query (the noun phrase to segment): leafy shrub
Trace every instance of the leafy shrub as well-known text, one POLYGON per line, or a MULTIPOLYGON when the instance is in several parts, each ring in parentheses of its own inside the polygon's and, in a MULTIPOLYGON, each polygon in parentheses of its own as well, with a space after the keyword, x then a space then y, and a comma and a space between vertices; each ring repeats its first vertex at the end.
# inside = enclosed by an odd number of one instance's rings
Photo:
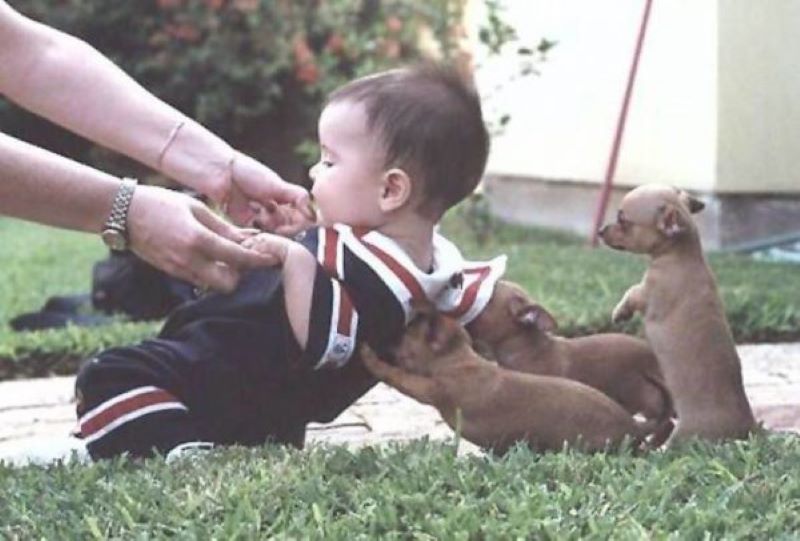
MULTIPOLYGON (((468 65, 471 58, 463 46, 466 36, 462 23, 465 0, 138 0, 134 2, 109 2, 105 0, 31 0, 18 7, 29 16, 82 38, 106 54, 150 91, 208 127, 235 146, 271 165, 288 180, 303 181, 310 159, 320 105, 330 90, 357 76, 434 54, 468 65)), ((0 124, 9 132, 73 157, 122 173, 129 172, 133 164, 109 160, 108 155, 21 112, 0 104, 0 124)), ((517 40, 513 28, 504 22, 497 1, 485 0, 489 15, 479 37, 491 53, 500 54, 503 45, 517 40)), ((530 48, 521 48, 516 52, 530 59, 530 48)))

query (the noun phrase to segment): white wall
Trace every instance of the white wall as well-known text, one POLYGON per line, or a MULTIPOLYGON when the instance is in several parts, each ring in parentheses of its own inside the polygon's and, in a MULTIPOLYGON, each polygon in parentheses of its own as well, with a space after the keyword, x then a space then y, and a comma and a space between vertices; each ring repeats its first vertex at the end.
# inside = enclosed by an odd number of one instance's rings
MULTIPOLYGON (((800 171, 800 61, 800 0, 772 0, 758 3, 751 0, 654 0, 615 178, 618 186, 649 182, 666 182, 701 191, 800 191, 795 171, 800 171)), ((510 54, 504 59, 479 59, 478 79, 490 114, 511 113, 511 122, 503 134, 495 139, 488 172, 556 180, 603 181, 645 3, 641 0, 506 0, 507 16, 526 42, 535 45, 542 36, 559 42, 541 68, 542 76, 506 83, 516 65, 510 54)), ((472 0, 473 23, 480 15, 481 0, 472 0)))
POLYGON ((800 191, 800 0, 770 0, 767 5, 749 0, 725 0, 720 11, 720 35, 719 154, 718 191, 800 191))

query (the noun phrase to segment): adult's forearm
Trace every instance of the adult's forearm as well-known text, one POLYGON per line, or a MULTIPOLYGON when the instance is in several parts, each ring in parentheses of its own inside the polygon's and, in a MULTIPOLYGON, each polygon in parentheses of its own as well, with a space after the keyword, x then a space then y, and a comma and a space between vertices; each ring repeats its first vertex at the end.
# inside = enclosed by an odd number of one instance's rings
POLYGON ((6 215, 55 226, 90 232, 99 232, 108 216, 120 179, 0 133, 0 214, 6 215))
POLYGON ((0 68, 0 92, 19 105, 89 139, 128 156, 160 171, 183 184, 215 197, 226 192, 230 173, 229 167, 233 152, 229 145, 198 124, 147 91, 104 56, 84 41, 21 16, 0 0, 0 35, 0 68), (165 153, 165 146, 178 125, 182 125, 165 153))

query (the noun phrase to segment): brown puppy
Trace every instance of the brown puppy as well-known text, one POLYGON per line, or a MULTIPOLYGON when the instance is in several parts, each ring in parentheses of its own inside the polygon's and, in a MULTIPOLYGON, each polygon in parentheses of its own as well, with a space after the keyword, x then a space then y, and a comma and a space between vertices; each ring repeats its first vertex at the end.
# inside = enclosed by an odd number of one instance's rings
POLYGON ((704 256, 696 227, 690 214, 701 211, 704 205, 683 191, 664 185, 645 185, 632 190, 623 198, 616 223, 605 226, 600 232, 605 243, 615 249, 650 255, 650 263, 642 281, 628 290, 611 315, 614 321, 628 319, 637 311, 643 313, 647 338, 656 355, 673 398, 679 419, 678 426, 668 443, 699 437, 711 440, 746 437, 757 426, 743 388, 740 363, 713 276, 704 256))
POLYGON ((632 415, 638 413, 660 425, 670 420, 674 413, 670 395, 666 388, 655 356, 645 341, 628 335, 611 333, 568 339, 549 334, 557 327, 555 320, 547 310, 532 301, 528 295, 519 285, 504 280, 498 282, 488 304, 481 314, 466 327, 476 342, 485 342, 497 363, 506 368, 539 375, 558 376, 579 381, 601 391, 619 403, 632 415))
POLYGON ((378 359, 371 349, 362 348, 362 361, 375 376, 416 400, 436 407, 447 424, 468 440, 485 449, 503 454, 515 442, 524 441, 534 450, 561 450, 565 443, 587 451, 595 451, 618 445, 627 435, 636 443, 643 440, 645 430, 619 405, 598 391, 580 383, 560 378, 530 375, 504 369, 478 356, 471 347, 469 336, 457 321, 442 315, 427 311, 417 316, 410 324, 395 353, 396 367, 378 359))

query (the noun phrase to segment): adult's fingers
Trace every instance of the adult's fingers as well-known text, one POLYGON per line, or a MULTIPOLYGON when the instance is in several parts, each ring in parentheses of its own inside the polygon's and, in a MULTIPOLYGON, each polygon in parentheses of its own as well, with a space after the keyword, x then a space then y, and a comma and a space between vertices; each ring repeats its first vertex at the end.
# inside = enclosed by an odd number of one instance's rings
POLYGON ((264 205, 272 201, 282 204, 294 203, 308 196, 308 192, 304 187, 287 182, 270 168, 247 155, 237 151, 236 158, 233 163, 232 180, 233 185, 237 188, 248 198, 264 205))
MULTIPOLYGON (((253 230, 238 230, 214 214, 204 206, 200 206, 194 211, 194 215, 203 226, 208 227, 199 236, 197 243, 198 253, 213 262, 220 262, 235 269, 249 268, 261 265, 268 264, 263 255, 243 247, 239 243, 247 237, 246 233, 253 230)), ((210 274, 217 275, 215 271, 210 274)))
POLYGON ((227 265, 213 260, 201 259, 203 260, 195 260, 191 274, 191 281, 198 285, 222 292, 230 292, 234 290, 239 280, 239 273, 235 270, 227 265))
POLYGON ((199 222, 215 233, 223 237, 236 243, 240 243, 247 238, 258 232, 257 230, 250 228, 243 228, 235 226, 213 212, 200 202, 193 210, 193 213, 199 222))
POLYGON ((317 215, 316 204, 308 191, 297 196, 297 198, 293 201, 293 205, 303 216, 309 223, 317 223, 317 215))
POLYGON ((250 200, 240 189, 235 183, 231 187, 228 199, 225 206, 225 212, 230 219, 237 225, 243 225, 251 223, 256 213, 250 200))

